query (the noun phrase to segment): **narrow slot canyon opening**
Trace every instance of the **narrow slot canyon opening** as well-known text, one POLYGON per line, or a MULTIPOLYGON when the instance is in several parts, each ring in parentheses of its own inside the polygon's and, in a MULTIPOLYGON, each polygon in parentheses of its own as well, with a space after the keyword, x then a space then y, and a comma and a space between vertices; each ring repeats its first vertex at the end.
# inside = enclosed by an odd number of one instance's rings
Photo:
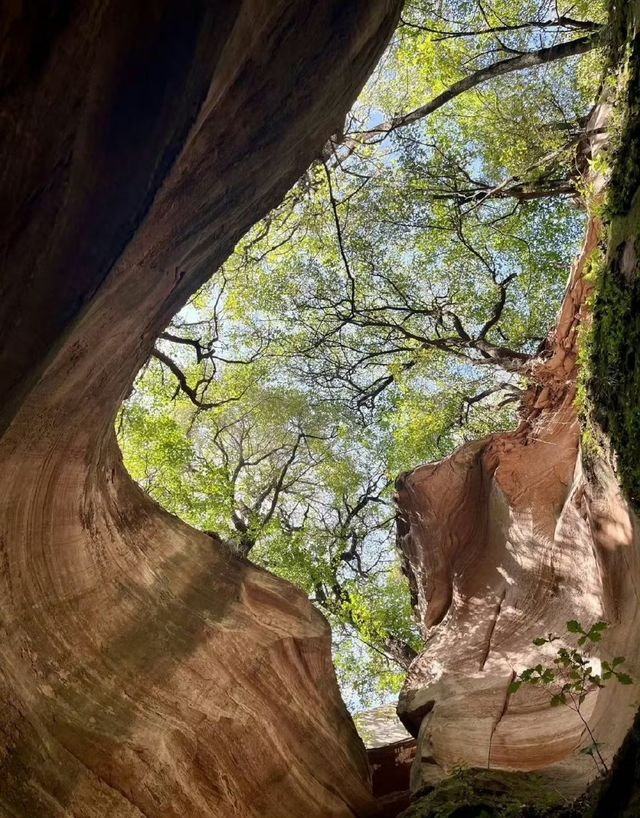
MULTIPOLYGON (((422 644, 395 534, 394 480, 417 464, 444 458, 466 441, 512 428, 542 346, 560 308, 568 270, 579 250, 586 219, 575 166, 587 161, 577 150, 599 81, 600 60, 550 61, 542 94, 534 96, 538 73, 524 74, 517 95, 509 87, 513 78, 461 96, 428 115, 393 123, 397 113, 434 94, 453 66, 472 59, 487 38, 478 22, 479 9, 457 10, 454 28, 474 34, 462 52, 434 29, 439 23, 427 7, 411 3, 384 54, 344 123, 278 207, 258 222, 160 335, 115 423, 127 471, 159 504, 197 528, 227 543, 230 551, 287 579, 307 594, 332 624, 334 661, 346 703, 352 712, 396 701, 407 671, 422 644), (543 146, 538 139, 550 110, 562 109, 564 120, 543 146), (501 121, 512 118, 512 129, 496 139, 501 121), (416 60, 430 48, 435 53, 420 66, 416 60)), ((519 39, 542 36, 541 49, 555 42, 531 25, 519 39)))
MULTIPOLYGON (((404 807, 412 762, 414 792, 458 766, 536 769, 556 763, 534 747, 513 760, 498 728, 509 707, 507 688, 527 664, 539 664, 533 639, 564 628, 566 577, 552 566, 566 535, 550 548, 540 520, 561 501, 557 485, 543 490, 513 531, 505 486, 490 487, 496 466, 482 463, 487 440, 498 451, 502 437, 520 447, 525 425, 534 439, 556 451, 542 471, 567 472, 558 483, 566 496, 579 439, 569 368, 553 372, 559 346, 574 360, 578 347, 571 338, 584 310, 583 269, 598 237, 583 249, 585 227, 598 202, 591 167, 606 133, 606 114, 594 109, 603 68, 602 52, 591 48, 542 61, 543 68, 517 67, 503 79, 490 77, 432 110, 416 109, 465 64, 482 68, 486 43, 541 52, 588 38, 606 22, 605 8, 583 20, 537 13, 536 23, 514 8, 505 35, 482 26, 480 6, 440 12, 409 3, 389 46, 344 122, 277 208, 256 224, 162 333, 116 420, 117 433, 128 472, 155 500, 230 551, 296 585, 328 619, 332 629, 332 653, 340 690, 376 770, 401 770, 404 807), (421 752, 426 763, 414 762, 416 738, 428 715, 422 701, 439 679, 468 678, 451 703, 439 701, 436 714, 474 699, 473 677, 492 679, 496 662, 503 665, 486 696, 495 696, 479 735, 461 719, 458 743, 421 752), (424 466, 431 481, 419 486, 417 464, 445 459, 443 476, 424 466), (525 593, 540 597, 533 608, 525 593), (545 593, 557 598, 545 608, 545 593)), ((593 746, 562 784, 563 772, 549 774, 553 785, 577 796, 592 777, 593 746)), ((555 756, 561 768, 584 733, 571 715, 555 756)), ((591 625, 606 615, 596 600, 573 614, 591 625)), ((547 691, 523 706, 525 711, 546 709, 547 691)))
POLYGON ((0 377, 6 388, 0 426, 0 818, 301 818, 633 818, 635 785, 617 785, 636 758, 640 564, 635 509, 637 203, 639 3, 425 0, 245 2, 123 8, 92 0, 81 9, 64 4, 42 17, 17 6, 0 26, 4 174, 0 189, 8 216, 1 238, 0 377))

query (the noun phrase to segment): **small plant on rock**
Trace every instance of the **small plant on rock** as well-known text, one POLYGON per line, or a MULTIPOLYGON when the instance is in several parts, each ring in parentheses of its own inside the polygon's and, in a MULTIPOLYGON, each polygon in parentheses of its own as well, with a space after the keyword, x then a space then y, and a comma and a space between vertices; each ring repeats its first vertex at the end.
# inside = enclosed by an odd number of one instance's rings
MULTIPOLYGON (((608 771, 608 767, 600 751, 600 746, 582 712, 583 703, 589 693, 603 687, 614 680, 623 685, 629 685, 633 683, 632 677, 622 670, 626 658, 618 656, 609 661, 601 661, 600 672, 596 672, 593 659, 588 654, 588 650, 593 644, 601 641, 603 633, 608 626, 606 622, 596 622, 587 630, 576 620, 567 621, 566 628, 568 633, 577 637, 577 648, 560 647, 552 661, 553 667, 545 666, 541 663, 522 671, 511 684, 509 688, 509 694, 516 693, 523 684, 547 687, 551 693, 550 702, 551 706, 565 706, 573 710, 582 721, 591 743, 581 749, 581 753, 591 756, 600 774, 608 771)), ((550 633, 545 637, 536 638, 532 643, 539 647, 559 641, 561 637, 550 633)))

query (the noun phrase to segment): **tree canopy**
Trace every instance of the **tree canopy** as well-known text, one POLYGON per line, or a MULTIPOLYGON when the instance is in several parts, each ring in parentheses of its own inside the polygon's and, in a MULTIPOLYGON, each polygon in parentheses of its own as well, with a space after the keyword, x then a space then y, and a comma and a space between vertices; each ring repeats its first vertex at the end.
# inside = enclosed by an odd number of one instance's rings
POLYGON ((239 555, 265 566, 304 590, 329 618, 334 630, 335 662, 347 702, 356 708, 395 692, 420 642, 394 541, 393 479, 398 472, 449 453, 466 438, 509 427, 542 342, 552 326, 583 227, 580 174, 589 158, 584 149, 586 121, 598 92, 599 62, 607 35, 603 2, 536 0, 415 0, 407 3, 395 38, 348 117, 279 207, 258 223, 165 331, 117 420, 128 470, 156 500, 202 530, 219 534, 239 555))

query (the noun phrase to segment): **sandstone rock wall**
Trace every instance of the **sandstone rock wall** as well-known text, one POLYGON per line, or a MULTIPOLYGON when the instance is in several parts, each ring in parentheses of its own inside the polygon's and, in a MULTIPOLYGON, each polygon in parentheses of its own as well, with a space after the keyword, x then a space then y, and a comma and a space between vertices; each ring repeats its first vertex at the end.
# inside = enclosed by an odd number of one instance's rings
POLYGON ((303 595, 281 580, 231 557, 219 543, 163 512, 133 484, 123 468, 112 430, 116 410, 167 321, 227 256, 236 240, 281 197, 322 146, 349 106, 393 30, 400 7, 396 0, 269 0, 110 2, 25 3, 8 1, 0 18, 0 259, 0 815, 15 818, 166 818, 345 816, 366 815, 371 806, 365 753, 339 696, 332 667, 328 626, 303 595))
MULTIPOLYGON (((598 217, 589 219, 583 250, 572 272, 556 327, 528 373, 531 384, 523 402, 521 421, 517 430, 466 444, 442 462, 419 467, 398 479, 399 537, 426 642, 425 649, 412 666, 400 698, 399 715, 419 739, 412 775, 413 792, 441 778, 443 771, 457 765, 512 770, 543 770, 550 781, 569 794, 579 792, 596 771, 591 759, 576 752, 591 741, 580 718, 567 707, 551 707, 549 690, 524 687, 511 696, 507 689, 517 673, 540 662, 551 665, 560 641, 544 654, 531 641, 550 632, 566 636, 566 622, 574 618, 588 625, 602 619, 611 624, 594 655, 603 659, 625 656, 631 673, 638 679, 640 622, 638 599, 640 576, 636 522, 625 501, 607 457, 582 458, 580 426, 575 408, 578 331, 585 318, 590 285, 585 274, 603 233, 598 217)), ((638 688, 612 684, 588 695, 581 710, 609 762, 633 719, 638 688)), ((599 129, 608 112, 600 107, 590 125, 599 129)))

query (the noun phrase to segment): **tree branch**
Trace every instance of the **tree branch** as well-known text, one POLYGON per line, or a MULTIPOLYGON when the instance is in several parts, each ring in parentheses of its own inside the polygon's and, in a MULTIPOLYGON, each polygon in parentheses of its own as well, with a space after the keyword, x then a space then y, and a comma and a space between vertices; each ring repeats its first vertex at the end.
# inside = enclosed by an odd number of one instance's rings
POLYGON ((406 114, 395 117, 372 128, 347 138, 344 143, 353 149, 360 143, 368 142, 377 137, 384 137, 399 128, 410 125, 430 115, 443 106, 463 93, 488 81, 510 73, 531 68, 588 52, 602 45, 603 39, 603 31, 599 29, 591 34, 551 46, 498 61, 484 68, 478 70, 456 82, 429 102, 406 114), (350 146, 351 141, 355 142, 355 147, 350 146))
POLYGON ((218 401, 204 401, 199 398, 196 389, 190 386, 185 375, 177 364, 167 355, 155 347, 152 352, 152 356, 158 360, 171 371, 178 383, 179 390, 183 392, 196 407, 201 410, 210 410, 240 400, 242 395, 236 396, 218 401))

